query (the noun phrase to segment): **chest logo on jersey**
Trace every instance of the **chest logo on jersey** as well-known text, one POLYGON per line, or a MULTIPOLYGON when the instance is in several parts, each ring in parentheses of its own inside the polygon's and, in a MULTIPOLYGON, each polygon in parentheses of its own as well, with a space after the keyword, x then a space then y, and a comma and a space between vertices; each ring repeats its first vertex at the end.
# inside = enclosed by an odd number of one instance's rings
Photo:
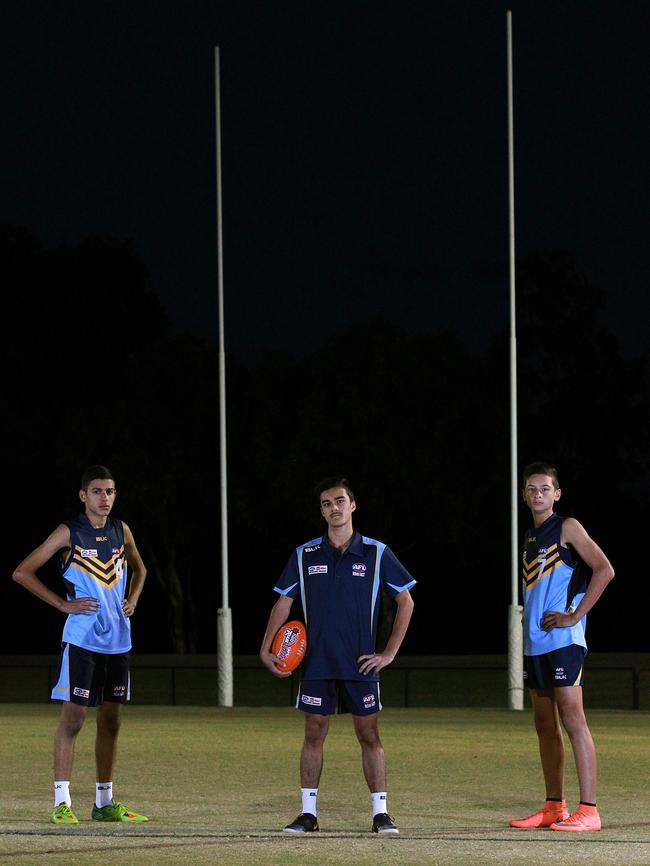
POLYGON ((305 548, 305 552, 308 553, 314 552, 320 549, 320 544, 315 546, 305 548))
POLYGON ((328 573, 328 565, 316 565, 314 566, 309 566, 308 571, 308 575, 319 574, 323 574, 328 573))
POLYGON ((82 558, 90 558, 97 557, 98 553, 97 549, 83 549, 79 552, 82 558))
POLYGON ((352 575, 355 576, 361 577, 365 576, 367 569, 365 564, 361 563, 356 563, 352 565, 352 575))
POLYGON ((546 547, 542 547, 538 549, 538 555, 543 555, 547 553, 548 552, 546 547))
POLYGON ((107 536, 96 536, 95 540, 97 541, 95 542, 103 542, 107 541, 107 536))

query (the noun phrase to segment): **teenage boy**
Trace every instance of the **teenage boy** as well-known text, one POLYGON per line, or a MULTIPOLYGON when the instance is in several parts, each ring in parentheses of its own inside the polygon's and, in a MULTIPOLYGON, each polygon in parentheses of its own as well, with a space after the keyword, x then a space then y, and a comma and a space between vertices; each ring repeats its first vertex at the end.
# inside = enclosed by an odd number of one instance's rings
POLYGON ((110 515, 116 496, 114 475, 105 466, 93 465, 83 472, 79 494, 85 511, 76 518, 64 522, 18 566, 12 577, 36 596, 68 616, 64 626, 62 647, 56 682, 51 697, 62 702, 62 710, 54 741, 54 807, 49 820, 58 826, 79 824, 71 808, 70 786, 75 740, 83 725, 88 706, 97 706, 96 759, 97 776, 95 805, 91 814, 92 820, 138 823, 149 820, 113 800, 112 789, 121 706, 129 699, 129 652, 131 648, 130 621, 142 592, 146 571, 129 526, 110 515), (56 555, 66 590, 66 598, 62 598, 46 586, 35 573, 56 555), (131 577, 127 592, 127 561, 131 577))
POLYGON ((356 508, 355 496, 346 478, 336 477, 323 480, 316 490, 321 513, 327 525, 327 534, 299 546, 292 555, 275 589, 280 596, 272 609, 260 652, 261 661, 277 677, 291 676, 278 670, 274 664, 279 660, 270 650, 274 635, 287 620, 294 600, 300 596, 308 634, 308 648, 302 667, 296 707, 304 712, 305 732, 300 761, 302 813, 283 831, 293 833, 317 832, 317 796, 323 761, 323 750, 331 715, 340 710, 351 713, 355 732, 361 747, 363 772, 371 794, 374 833, 394 834, 399 832, 387 811, 385 758, 378 730, 378 713, 381 709, 378 672, 393 661, 405 636, 414 605, 409 590, 416 582, 385 544, 361 535, 353 529, 352 516, 356 508), (396 615, 386 647, 381 653, 375 651, 381 585, 396 602, 396 615))
POLYGON ((546 827, 556 831, 583 832, 601 830, 601 822, 596 803, 597 787, 597 763, 595 747, 584 713, 582 688, 584 659, 587 651, 585 636, 586 617, 614 575, 613 568, 603 552, 576 519, 559 517, 554 511, 555 503, 560 499, 561 491, 555 467, 537 461, 528 465, 523 472, 523 498, 531 512, 534 526, 524 535, 523 570, 524 614, 523 626, 525 674, 530 690, 546 792, 546 801, 540 810, 523 819, 510 821, 511 826, 521 829, 536 829, 546 827), (566 730, 573 750, 579 783, 580 803, 574 812, 569 814, 564 796, 564 744, 560 721, 566 730), (588 584, 585 566, 592 570, 588 584))

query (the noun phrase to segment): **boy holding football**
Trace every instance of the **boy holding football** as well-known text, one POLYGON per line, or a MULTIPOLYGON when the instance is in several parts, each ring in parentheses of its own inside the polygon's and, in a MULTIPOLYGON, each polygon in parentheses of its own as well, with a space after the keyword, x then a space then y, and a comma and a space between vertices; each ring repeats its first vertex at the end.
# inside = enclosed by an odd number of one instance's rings
POLYGON ((110 515, 117 494, 112 472, 103 466, 91 466, 83 474, 79 494, 85 513, 63 523, 18 566, 12 577, 36 596, 68 616, 64 626, 62 648, 56 683, 52 691, 52 699, 62 701, 62 710, 54 741, 54 807, 49 820, 56 825, 76 825, 79 821, 71 809, 70 782, 76 737, 84 723, 88 706, 97 706, 96 759, 97 772, 96 795, 91 817, 98 821, 138 823, 149 820, 113 800, 112 787, 121 705, 129 699, 130 618, 135 611, 146 576, 146 570, 128 525, 110 515), (64 599, 48 588, 35 573, 56 555, 68 596, 64 599), (127 594, 127 562, 132 575, 127 594))
POLYGON ((327 534, 299 546, 291 556, 275 589, 280 597, 272 608, 260 652, 261 661, 276 677, 290 676, 276 667, 277 657, 270 650, 276 631, 287 621, 293 601, 300 597, 307 631, 307 651, 303 662, 296 706, 304 712, 305 733, 300 760, 302 811, 295 820, 284 828, 285 832, 298 833, 318 831, 317 796, 323 761, 323 749, 329 726, 329 717, 341 708, 351 713, 355 732, 361 747, 363 772, 371 794, 373 819, 372 830, 377 833, 399 833, 387 811, 385 759, 378 729, 378 713, 381 708, 379 689, 379 672, 393 661, 405 636, 414 608, 410 590, 415 581, 386 545, 353 531, 352 515, 357 506, 354 495, 346 478, 336 477, 323 480, 316 489, 321 513, 327 525, 327 534), (396 615, 386 647, 381 653, 375 651, 381 585, 396 602, 396 615))
POLYGON ((530 690, 546 792, 546 801, 540 810, 526 818, 510 821, 511 826, 521 829, 549 828, 556 831, 584 832, 601 830, 601 822, 596 803, 597 783, 597 762, 594 744, 584 714, 582 691, 584 658, 587 651, 585 636, 586 616, 615 574, 609 560, 576 519, 558 517, 553 508, 562 495, 556 470, 546 463, 532 463, 525 468, 523 476, 523 498, 531 511, 534 525, 524 536, 523 564, 525 673, 530 690), (568 812, 564 795, 564 744, 560 721, 567 731, 574 755, 580 791, 580 802, 573 814, 568 812), (585 565, 593 572, 588 585, 585 565))

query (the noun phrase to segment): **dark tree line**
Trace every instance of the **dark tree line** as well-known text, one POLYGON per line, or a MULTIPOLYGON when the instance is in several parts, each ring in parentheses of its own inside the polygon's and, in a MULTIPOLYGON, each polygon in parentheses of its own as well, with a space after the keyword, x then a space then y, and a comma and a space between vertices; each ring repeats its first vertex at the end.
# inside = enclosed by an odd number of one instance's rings
MULTIPOLYGON (((498 652, 505 648, 505 622, 510 586, 508 349, 505 335, 484 355, 470 352, 448 333, 414 336, 378 319, 352 331, 333 335, 322 349, 303 359, 276 354, 253 366, 228 360, 230 578, 236 651, 255 653, 273 597, 272 587, 293 546, 321 531, 311 487, 323 475, 343 472, 352 479, 358 495, 357 527, 388 542, 417 578, 416 615, 404 651, 423 653, 498 652)), ((128 242, 93 238, 74 248, 45 250, 28 230, 5 225, 0 234, 0 264, 5 292, 2 390, 5 542, 0 593, 6 610, 26 609, 37 625, 33 633, 5 631, 4 652, 51 652, 60 636, 60 618, 9 580, 13 566, 65 516, 75 513, 78 474, 87 463, 106 462, 118 475, 118 513, 132 526, 151 575, 137 615, 136 648, 141 651, 214 652, 220 591, 217 363, 216 349, 194 338, 173 336, 135 248, 128 242)), ((629 611, 630 588, 641 565, 632 539, 641 534, 648 512, 646 429, 650 420, 650 388, 644 359, 625 360, 602 319, 601 294, 575 270, 570 254, 553 252, 529 257, 518 264, 518 310, 520 462, 541 458, 557 463, 565 487, 564 511, 580 518, 613 559, 619 576, 608 591, 608 603, 591 620, 592 647, 602 649, 649 649, 639 614, 629 611)), ((54 585, 58 579, 53 568, 44 577, 54 585)))

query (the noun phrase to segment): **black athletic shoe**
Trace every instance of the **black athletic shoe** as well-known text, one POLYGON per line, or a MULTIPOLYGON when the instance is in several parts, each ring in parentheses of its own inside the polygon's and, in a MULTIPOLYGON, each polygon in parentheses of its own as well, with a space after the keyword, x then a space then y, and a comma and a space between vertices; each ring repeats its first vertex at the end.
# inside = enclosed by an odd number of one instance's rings
POLYGON ((298 833, 315 832, 319 830, 316 816, 310 813, 301 813, 294 821, 283 828, 283 832, 294 833, 298 833))
POLYGON ((383 834, 398 834, 399 831, 392 819, 387 813, 378 813, 373 818, 372 832, 383 834))

